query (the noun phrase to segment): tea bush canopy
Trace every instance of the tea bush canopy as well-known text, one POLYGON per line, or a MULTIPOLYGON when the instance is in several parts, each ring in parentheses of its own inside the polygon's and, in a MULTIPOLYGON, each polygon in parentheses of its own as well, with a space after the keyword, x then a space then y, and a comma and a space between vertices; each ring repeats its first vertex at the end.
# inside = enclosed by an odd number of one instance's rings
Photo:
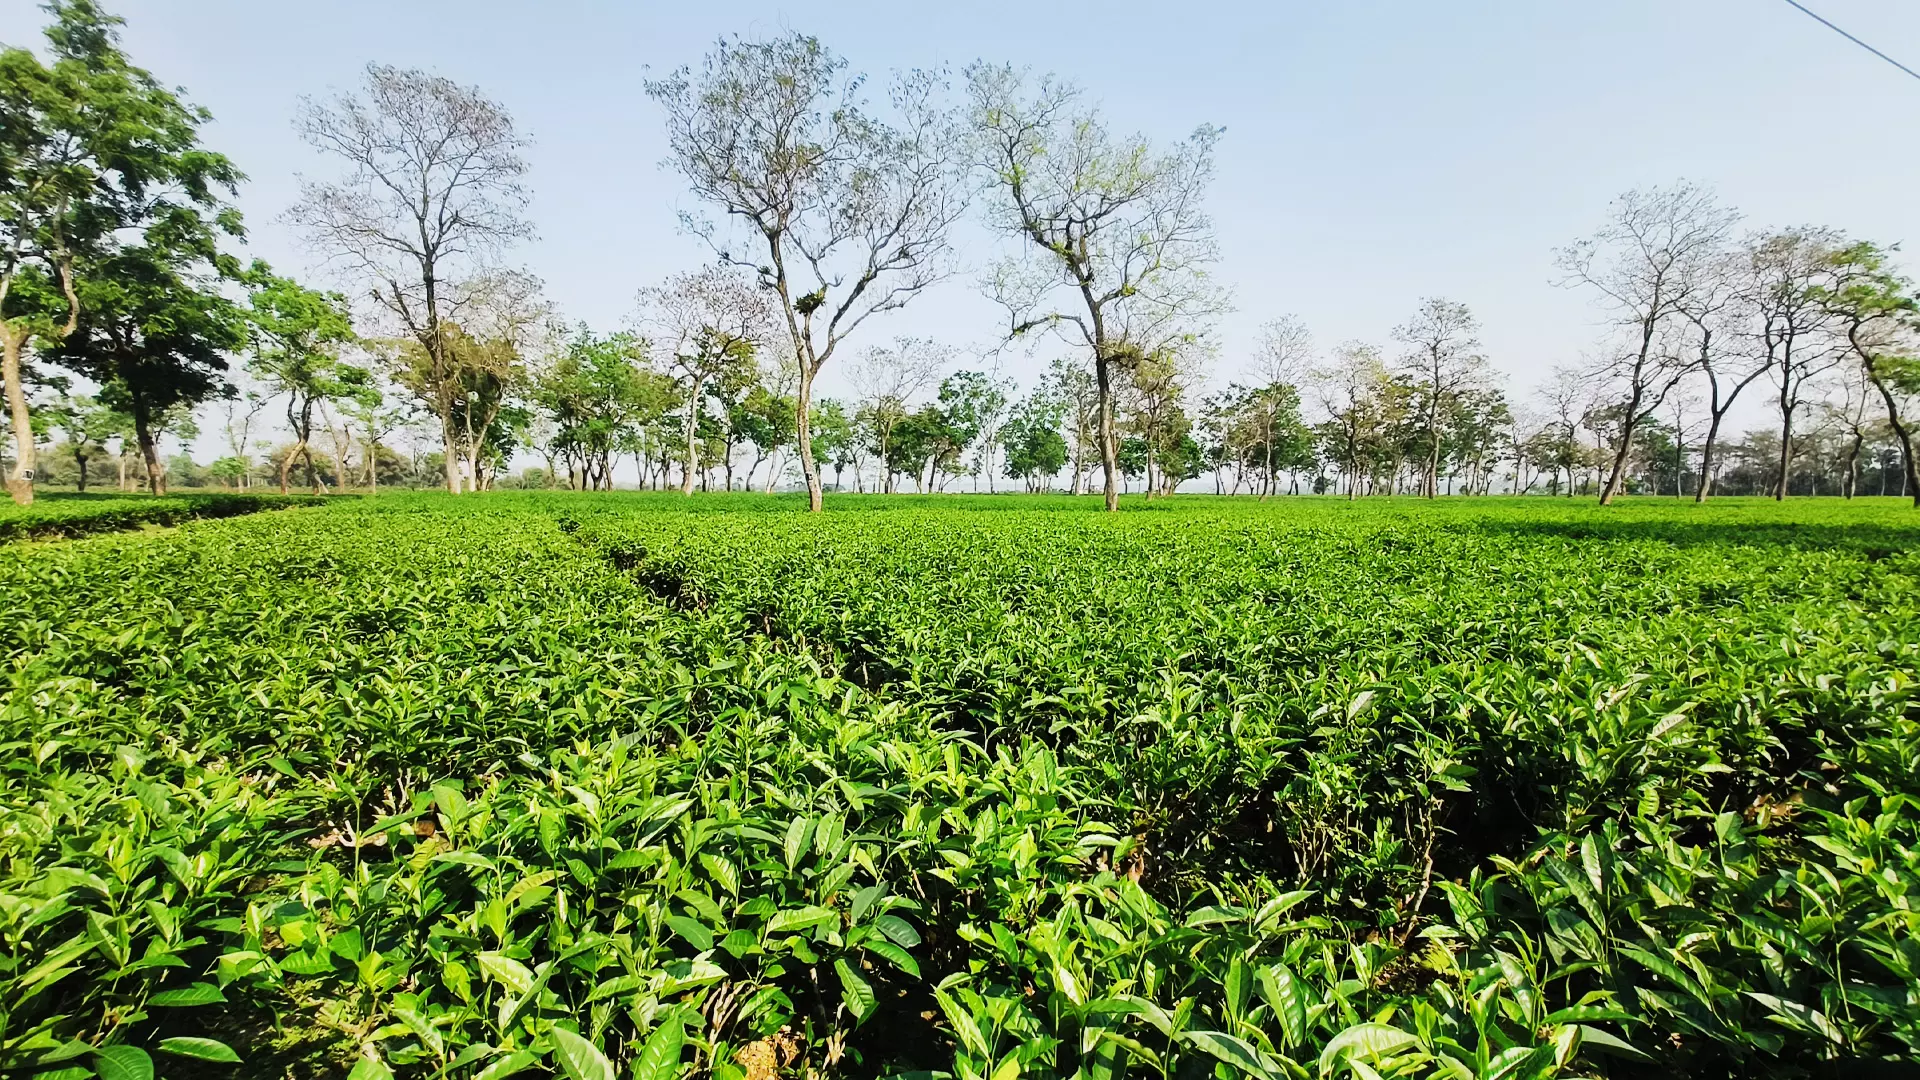
POLYGON ((1372 1075, 1773 1076, 1914 1055, 1916 898, 1915 521, 1898 500, 1625 500, 1608 509, 1560 500, 1128 499, 1117 516, 1086 496, 874 496, 808 516, 804 496, 500 492, 481 501, 397 494, 131 534, 0 547, 9 664, 4 1068, 12 1076, 239 1058, 247 1075, 626 1075, 823 1073, 1372 1075))

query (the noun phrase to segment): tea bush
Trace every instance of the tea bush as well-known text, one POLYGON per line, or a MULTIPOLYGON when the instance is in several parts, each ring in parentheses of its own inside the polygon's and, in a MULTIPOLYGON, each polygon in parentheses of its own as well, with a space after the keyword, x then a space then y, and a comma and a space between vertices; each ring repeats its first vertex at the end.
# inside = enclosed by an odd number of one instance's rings
POLYGON ((474 500, 404 496, 0 552, 6 694, 0 717, 0 1073, 41 1077, 671 1075, 1232 1076, 1797 1076, 1898 1065, 1920 1051, 1920 715, 1914 702, 1917 522, 1893 505, 1566 506, 1548 499, 1370 503, 1172 499, 1101 516, 1076 499, 842 499, 849 512, 804 517, 788 499, 502 493, 474 500))
POLYGON ((0 543, 25 539, 70 538, 153 525, 172 525, 191 520, 230 517, 264 510, 321 504, 322 498, 314 496, 215 492, 154 497, 141 495, 99 494, 99 495, 45 493, 28 508, 0 503, 0 543))

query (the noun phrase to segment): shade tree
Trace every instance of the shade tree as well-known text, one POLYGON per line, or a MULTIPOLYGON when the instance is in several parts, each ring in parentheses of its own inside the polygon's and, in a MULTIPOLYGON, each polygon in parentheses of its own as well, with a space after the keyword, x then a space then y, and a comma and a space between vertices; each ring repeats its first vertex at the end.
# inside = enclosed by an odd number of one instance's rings
POLYGON ((1393 330, 1393 337, 1406 348, 1400 360, 1400 370, 1410 378, 1419 395, 1417 428, 1425 449, 1421 493, 1428 498, 1437 497, 1448 416, 1462 408, 1464 398, 1488 379, 1486 358, 1479 352, 1478 323, 1466 305, 1436 297, 1423 300, 1412 316, 1393 330))
POLYGON ((796 439, 811 510, 822 509, 821 477, 811 451, 810 412, 815 382, 843 344, 873 317, 899 309, 952 271, 949 231, 965 210, 965 189, 957 166, 957 129, 940 96, 945 81, 936 71, 898 74, 888 87, 886 108, 876 108, 863 96, 864 80, 816 38, 792 32, 762 40, 722 39, 696 69, 686 66, 644 86, 665 114, 670 163, 718 218, 685 215, 686 227, 706 240, 724 263, 747 270, 777 298, 795 376, 796 439))
POLYGON ((1656 412, 1688 369, 1681 350, 1668 337, 1698 291, 1708 287, 1738 217, 1709 190, 1683 181, 1669 186, 1632 190, 1614 199, 1594 234, 1557 251, 1555 259, 1562 285, 1588 290, 1612 323, 1614 334, 1596 374, 1604 379, 1621 405, 1612 456, 1599 501, 1607 505, 1622 491, 1635 428, 1656 412))
POLYGON ((461 472, 461 463, 475 458, 471 402, 462 403, 463 388, 470 389, 473 337, 457 329, 474 318, 467 309, 492 291, 469 281, 490 271, 503 247, 532 236, 525 212, 526 139, 505 107, 476 88, 421 71, 370 63, 357 93, 302 99, 295 125, 303 140, 345 169, 332 180, 302 179, 301 198, 288 215, 327 259, 349 275, 412 346, 407 377, 439 424, 446 486, 452 494, 472 489, 479 477, 461 472))
POLYGON ((281 457, 277 479, 282 495, 289 490, 289 472, 296 458, 303 462, 309 484, 317 495, 321 485, 311 452, 315 408, 328 402, 373 393, 368 369, 344 361, 340 350, 356 338, 344 297, 336 293, 321 293, 274 274, 266 264, 256 261, 242 279, 248 288, 249 370, 267 396, 284 398, 284 415, 294 442, 290 452, 281 457))
MULTIPOLYGON (((23 354, 36 339, 44 351, 55 352, 78 330, 89 292, 78 286, 90 274, 113 273, 111 258, 122 246, 140 247, 163 263, 191 248, 202 259, 210 258, 212 236, 240 234, 239 215, 225 202, 241 176, 229 159, 200 145, 200 129, 211 117, 130 61, 119 45, 120 21, 89 0, 51 0, 46 63, 25 47, 0 47, 0 275, 0 377, 16 451, 8 488, 16 503, 31 503, 35 457, 23 354)), ((91 293, 95 299, 117 292, 109 284, 91 293)), ((86 366, 98 372, 98 349, 86 366)))
POLYGON ((710 392, 721 387, 730 398, 745 379, 757 378, 763 352, 773 347, 780 332, 780 314, 769 293, 736 267, 711 266, 680 274, 640 291, 637 321, 657 344, 662 367, 679 383, 683 445, 682 492, 691 494, 697 454, 696 437, 701 411, 710 392))
POLYGON ((1076 86, 1050 76, 1036 77, 1007 65, 979 63, 966 71, 974 163, 990 187, 988 220, 997 230, 1020 241, 1021 252, 994 267, 988 290, 1008 313, 1010 339, 1046 330, 1087 351, 1097 395, 1096 434, 1108 511, 1118 509, 1119 480, 1116 399, 1125 370, 1144 359, 1194 345, 1206 337, 1211 319, 1226 307, 1226 296, 1209 275, 1219 251, 1203 202, 1221 129, 1205 124, 1171 147, 1158 148, 1144 136, 1118 136, 1076 86))

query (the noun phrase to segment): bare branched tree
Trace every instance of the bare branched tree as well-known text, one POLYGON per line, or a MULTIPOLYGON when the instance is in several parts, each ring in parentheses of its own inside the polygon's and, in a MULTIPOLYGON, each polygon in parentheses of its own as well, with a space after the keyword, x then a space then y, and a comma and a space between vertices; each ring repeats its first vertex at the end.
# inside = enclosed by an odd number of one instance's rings
POLYGON ((1428 498, 1436 498, 1444 432, 1443 413, 1463 391, 1478 385, 1487 379, 1487 360, 1479 352, 1478 323, 1466 305, 1438 298, 1427 298, 1409 320, 1394 330, 1394 337, 1409 349, 1401 361, 1401 369, 1412 377, 1420 393, 1420 422, 1429 445, 1422 478, 1422 493, 1428 498))
POLYGON ((1618 388, 1621 411, 1611 463, 1599 502, 1609 505, 1622 489, 1636 428, 1656 411, 1685 373, 1686 365, 1666 332, 1702 284, 1723 250, 1738 214, 1721 206, 1713 192, 1683 181, 1668 187, 1626 192, 1610 205, 1607 219, 1593 236, 1556 252, 1563 285, 1593 288, 1624 340, 1604 364, 1602 372, 1618 388))
POLYGON ((1542 437, 1533 445, 1534 464, 1555 473, 1564 470, 1566 478, 1565 496, 1571 498, 1574 492, 1576 471, 1582 464, 1583 452, 1579 431, 1582 421, 1594 408, 1595 387, 1592 375, 1576 366, 1557 365, 1536 392, 1543 418, 1542 437))
POLYGON ((1695 493, 1696 503, 1709 499, 1719 468, 1717 451, 1723 421, 1743 391, 1770 370, 1772 359, 1764 348, 1753 348, 1751 262, 1744 251, 1731 251, 1703 262, 1691 288, 1676 306, 1680 319, 1681 356, 1706 383, 1706 428, 1701 451, 1700 474, 1695 493))
POLYGON ((1845 468, 1842 479, 1842 496, 1848 499, 1854 498, 1858 490, 1861 456, 1868 440, 1880 434, 1885 422, 1876 415, 1880 400, 1863 366, 1849 371, 1841 381, 1839 396, 1829 395, 1816 404, 1826 424, 1843 434, 1847 450, 1844 457, 1845 468))
POLYGON ((822 484, 813 454, 809 417, 814 381, 842 343, 872 316, 898 309, 951 272, 950 227, 964 213, 965 197, 955 159, 957 143, 951 115, 939 102, 944 80, 936 73, 914 72, 898 77, 890 91, 891 120, 876 114, 859 95, 864 80, 845 74, 845 62, 810 36, 792 33, 766 41, 722 40, 697 71, 684 68, 645 87, 666 112, 670 164, 684 176, 696 197, 721 212, 719 222, 685 214, 683 224, 713 246, 723 262, 752 270, 779 301, 790 340, 796 376, 796 441, 813 511, 822 509, 822 484))
POLYGON ((956 352, 949 346, 924 338, 899 337, 890 345, 870 345, 856 357, 848 373, 861 401, 861 411, 869 417, 882 470, 884 493, 893 494, 895 479, 889 452, 895 427, 908 413, 913 398, 933 388, 954 365, 956 352))
POLYGON ((509 401, 528 376, 529 361, 538 364, 542 355, 551 355, 566 333, 556 320, 554 308, 542 295, 542 281, 526 271, 497 271, 466 279, 454 290, 455 305, 464 318, 452 335, 446 361, 454 382, 446 396, 453 401, 459 445, 469 475, 478 486, 485 474, 483 453, 492 430, 509 401))
POLYGON ((1280 406, 1291 399, 1297 408, 1299 392, 1312 376, 1314 342, 1309 328, 1297 315, 1287 314, 1262 324, 1250 368, 1258 384, 1257 390, 1249 400, 1258 429, 1269 434, 1260 440, 1264 458, 1261 472, 1259 498, 1263 502, 1273 494, 1276 486, 1275 439, 1271 436, 1280 406), (1292 388, 1292 397, 1281 391, 1282 387, 1292 388))
POLYGON ((1778 392, 1776 400, 1782 421, 1777 475, 1774 492, 1775 500, 1785 499, 1793 453, 1794 420, 1805 401, 1808 385, 1844 361, 1849 345, 1823 298, 1833 259, 1845 246, 1840 235, 1830 230, 1800 227, 1757 238, 1749 248, 1749 289, 1755 324, 1752 330, 1778 392))
POLYGON ((759 352, 772 346, 782 334, 780 314, 767 291, 735 267, 711 266, 696 272, 683 273, 640 291, 638 321, 662 352, 662 360, 681 387, 684 404, 682 493, 691 495, 697 461, 697 431, 700 406, 710 385, 735 370, 754 370, 759 352))
POLYGON ((1194 345, 1227 301, 1207 272, 1218 255, 1212 224, 1202 205, 1220 129, 1204 125, 1170 150, 1157 151, 1144 136, 1115 137, 1095 109, 1082 105, 1078 88, 1047 76, 1030 85, 1027 75, 1010 67, 978 64, 968 70, 975 158, 997 191, 991 219, 1000 230, 1026 242, 1026 256, 1000 265, 989 284, 994 297, 1009 310, 1011 338, 1046 328, 1091 351, 1100 404, 1099 429, 1107 509, 1117 509, 1119 487, 1113 400, 1116 373, 1139 359, 1194 345))
POLYGON ((419 71, 370 64, 361 95, 302 101, 295 125, 307 143, 348 165, 346 175, 329 183, 302 179, 302 198, 289 215, 319 250, 367 283, 371 297, 424 352, 437 397, 429 403, 440 421, 448 490, 462 491, 450 327, 463 322, 465 300, 485 292, 456 288, 460 280, 483 273, 503 246, 532 235, 523 214, 528 198, 521 181, 528 167, 521 154, 527 144, 504 107, 473 88, 419 71))
POLYGON ((1261 326, 1250 369, 1259 382, 1269 385, 1284 384, 1299 388, 1305 383, 1311 371, 1314 355, 1314 340, 1305 322, 1296 315, 1288 314, 1268 321, 1261 326))

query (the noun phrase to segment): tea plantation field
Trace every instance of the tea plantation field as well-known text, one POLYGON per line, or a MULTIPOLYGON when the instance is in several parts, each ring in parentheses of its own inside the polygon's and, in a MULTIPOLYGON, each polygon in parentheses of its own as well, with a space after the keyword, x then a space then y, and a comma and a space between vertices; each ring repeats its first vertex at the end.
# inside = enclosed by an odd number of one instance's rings
POLYGON ((394 495, 93 538, 0 545, 0 1076, 19 1077, 617 1078, 938 1075, 957 1077, 1911 1077, 1920 1036, 1920 516, 1891 500, 1590 505, 1546 498, 1271 502, 1182 497, 1100 514, 1091 498, 843 497, 811 517, 785 497, 500 493, 464 498, 394 495))

